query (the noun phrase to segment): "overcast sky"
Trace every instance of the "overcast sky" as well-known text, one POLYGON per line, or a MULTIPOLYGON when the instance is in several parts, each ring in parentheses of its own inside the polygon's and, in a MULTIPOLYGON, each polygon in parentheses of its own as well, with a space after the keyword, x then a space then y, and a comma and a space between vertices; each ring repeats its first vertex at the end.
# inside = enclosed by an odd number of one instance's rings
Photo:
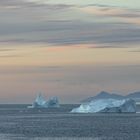
POLYGON ((134 91, 140 90, 139 86, 140 82, 140 11, 140 0, 119 0, 115 1, 111 0, 64 0, 0 0, 0 103, 30 103, 34 99, 38 92, 42 91, 45 97, 58 96, 62 103, 75 103, 87 97, 96 95, 100 91, 104 90, 117 93, 124 95, 134 91))

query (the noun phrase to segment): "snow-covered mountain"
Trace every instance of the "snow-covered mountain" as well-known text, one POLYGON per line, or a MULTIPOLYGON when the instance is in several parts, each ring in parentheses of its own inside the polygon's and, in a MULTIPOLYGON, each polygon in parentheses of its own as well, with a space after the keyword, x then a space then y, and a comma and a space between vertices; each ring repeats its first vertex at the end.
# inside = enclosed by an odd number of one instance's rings
POLYGON ((83 102, 89 102, 93 100, 100 99, 110 99, 108 98, 115 99, 123 99, 126 97, 124 96, 113 93, 105 92, 106 91, 101 91, 100 93, 95 96, 91 97, 88 98, 82 101, 83 102))
POLYGON ((130 98, 136 101, 137 104, 140 104, 140 91, 132 93, 131 93, 126 96, 128 98, 130 98))
POLYGON ((100 99, 110 99, 108 98, 115 99, 124 99, 129 98, 135 100, 136 102, 140 102, 140 92, 137 92, 131 93, 125 96, 119 94, 106 92, 107 91, 102 91, 96 95, 92 97, 90 97, 81 101, 82 102, 89 102, 93 100, 100 99))
POLYGON ((140 91, 132 93, 131 93, 127 95, 127 97, 136 98, 140 98, 140 91))

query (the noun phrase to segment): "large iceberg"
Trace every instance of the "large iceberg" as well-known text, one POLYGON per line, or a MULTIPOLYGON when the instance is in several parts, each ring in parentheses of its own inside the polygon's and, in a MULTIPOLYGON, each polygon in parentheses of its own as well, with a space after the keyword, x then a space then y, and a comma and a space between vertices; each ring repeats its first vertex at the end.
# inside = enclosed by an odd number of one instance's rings
POLYGON ((32 105, 27 107, 30 108, 48 108, 55 107, 59 107, 59 101, 57 97, 53 97, 46 101, 43 97, 41 93, 36 97, 36 98, 32 105))
POLYGON ((109 112, 116 113, 136 113, 136 104, 134 100, 130 99, 124 99, 120 100, 114 99, 97 99, 99 100, 94 100, 87 103, 84 103, 79 106, 81 107, 75 108, 70 112, 73 113, 96 113, 100 112, 105 113, 109 112))

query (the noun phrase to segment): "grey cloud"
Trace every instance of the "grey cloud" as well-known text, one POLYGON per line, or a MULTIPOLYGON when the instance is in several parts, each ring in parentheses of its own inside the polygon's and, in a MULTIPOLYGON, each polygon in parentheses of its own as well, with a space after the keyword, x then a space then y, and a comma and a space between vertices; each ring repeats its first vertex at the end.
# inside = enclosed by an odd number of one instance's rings
POLYGON ((20 0, 0 0, 0 4, 1 6, 6 5, 18 5, 24 2, 20 0))
MULTIPOLYGON (((139 26, 126 23, 116 22, 102 22, 98 21, 99 18, 90 16, 88 14, 84 15, 84 13, 77 11, 71 11, 74 9, 68 9, 71 8, 76 7, 72 5, 59 4, 57 5, 40 5, 36 6, 36 4, 32 3, 27 3, 23 1, 12 0, 12 1, 8 0, 8 1, 1 0, 2 5, 11 4, 19 5, 24 6, 19 9, 11 10, 0 12, 0 43, 6 42, 13 43, 47 43, 57 45, 82 44, 80 43, 90 44, 94 43, 101 44, 116 44, 123 43, 128 44, 132 43, 139 44, 140 42, 140 28, 139 26), (96 19, 94 23, 94 18, 96 19)), ((109 9, 104 5, 99 5, 104 7, 103 11, 109 9)), ((131 15, 119 15, 122 16, 133 16, 131 15)), ((111 46, 113 45, 108 45, 111 46)))
POLYGON ((77 21, 65 21, 67 22, 61 21, 56 22, 58 21, 53 22, 49 21, 50 22, 46 22, 32 25, 31 23, 27 26, 23 24, 24 25, 17 25, 19 26, 13 25, 11 29, 4 31, 2 28, 1 33, 2 33, 0 36, 2 36, 0 41, 3 42, 8 42, 29 43, 48 43, 58 45, 71 44, 92 43, 97 43, 101 44, 106 43, 139 43, 140 39, 140 29, 139 27, 127 24, 123 24, 119 23, 118 24, 110 23, 111 24, 103 23, 89 23, 77 21), (6 37, 3 36, 4 34, 6 37))
MULTIPOLYGON (((0 81, 1 85, 5 83, 13 87, 15 87, 14 84, 16 84, 17 85, 16 92, 20 95, 27 93, 27 98, 28 96, 29 88, 32 87, 30 93, 32 90, 35 92, 41 88, 42 90, 42 86, 43 84, 43 89, 47 89, 47 95, 54 95, 59 96, 62 100, 70 102, 75 102, 79 101, 86 96, 92 96, 94 95, 101 90, 104 90, 116 92, 119 91, 119 93, 130 92, 133 90, 139 90, 140 77, 139 73, 140 69, 140 65, 114 66, 102 66, 82 65, 78 65, 80 66, 75 66, 63 67, 59 66, 53 67, 23 67, 25 68, 18 67, 8 68, 4 67, 0 69, 0 76, 4 79, 0 81), (27 89, 23 89, 26 85, 27 89), (7 82, 8 79, 8 84, 7 82)), ((14 88, 13 88, 9 91, 5 92, 11 94, 9 93, 15 92, 15 88, 14 88)))
POLYGON ((13 6, 21 8, 45 8, 53 10, 58 10, 68 8, 72 6, 73 6, 75 5, 60 4, 47 4, 43 5, 45 4, 41 4, 34 2, 30 2, 23 0, 0 0, 0 7, 4 7, 3 8, 7 6, 13 6))
MULTIPOLYGON (((100 49, 105 48, 122 48, 122 46, 120 45, 114 45, 116 44, 108 45, 102 44, 102 45, 95 47, 97 46, 89 46, 88 48, 92 49, 97 48, 102 48, 100 49)), ((127 47, 127 46, 126 45, 126 47, 127 47)))
POLYGON ((131 51, 127 51, 130 52, 135 53, 139 53, 140 51, 140 50, 133 50, 131 51))
POLYGON ((30 66, 20 67, 22 66, 18 67, 19 66, 13 67, 7 67, 9 66, 5 67, 7 66, 4 67, 0 69, 0 74, 13 74, 11 75, 16 74, 27 74, 27 73, 31 74, 35 74, 40 73, 44 74, 49 72, 50 73, 54 73, 56 72, 64 69, 64 67, 60 66, 30 66))
POLYGON ((0 58, 10 58, 8 57, 13 58, 15 57, 15 58, 19 57, 23 57, 20 55, 0 55, 0 58))
POLYGON ((23 75, 21 74, 28 74, 33 78, 34 76, 32 75, 36 75, 42 82, 48 81, 50 82, 51 80, 55 82, 55 80, 60 82, 60 84, 72 85, 77 84, 79 85, 84 84, 88 84, 92 83, 97 84, 106 84, 108 85, 112 83, 112 82, 117 83, 126 83, 133 83, 140 82, 140 77, 139 73, 140 69, 140 65, 123 65, 105 66, 101 66, 83 65, 79 65, 75 66, 41 66, 43 67, 38 66, 34 66, 18 67, 10 67, 12 68, 5 67, 0 69, 0 74, 8 74, 12 75, 14 74, 18 75, 17 74, 23 75), (39 74, 41 74, 42 75, 40 79, 38 75, 39 74))
MULTIPOLYGON (((81 6, 81 7, 94 6, 99 7, 103 7, 105 9, 103 10, 107 10, 111 8, 110 7, 114 8, 119 7, 119 6, 111 5, 111 6, 103 4, 87 4, 89 5, 81 6)), ((120 7, 120 8, 121 8, 122 7, 120 7)))
POLYGON ((132 19, 135 18, 139 18, 140 16, 140 10, 139 13, 133 13, 123 14, 117 15, 115 16, 119 17, 132 18, 132 19))
POLYGON ((0 52, 5 52, 14 51, 16 49, 11 49, 7 48, 9 49, 4 48, 0 48, 0 52))

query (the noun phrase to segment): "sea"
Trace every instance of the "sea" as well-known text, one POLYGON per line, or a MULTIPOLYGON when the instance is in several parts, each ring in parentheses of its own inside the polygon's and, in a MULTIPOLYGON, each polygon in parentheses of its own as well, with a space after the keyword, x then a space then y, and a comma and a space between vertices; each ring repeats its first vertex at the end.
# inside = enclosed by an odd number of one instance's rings
POLYGON ((40 109, 28 109, 26 104, 20 105, 22 104, 0 104, 0 140, 140 140, 140 108, 138 105, 136 114, 126 113, 117 114, 115 113, 110 113, 84 114, 70 113, 71 110, 80 105, 70 104, 65 104, 60 106, 60 108, 40 109))

